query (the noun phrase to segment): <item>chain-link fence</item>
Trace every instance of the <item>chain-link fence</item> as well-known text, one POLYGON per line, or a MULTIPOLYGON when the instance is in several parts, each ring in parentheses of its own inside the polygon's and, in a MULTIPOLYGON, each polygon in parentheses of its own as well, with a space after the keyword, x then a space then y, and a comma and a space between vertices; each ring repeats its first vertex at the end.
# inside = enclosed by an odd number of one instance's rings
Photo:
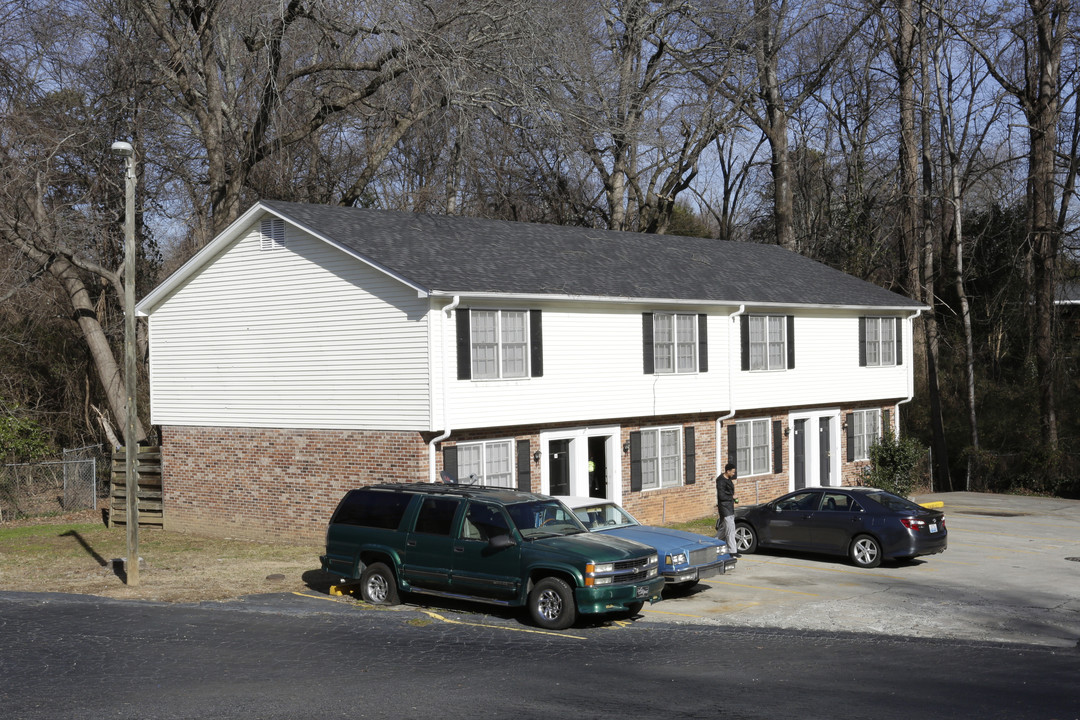
POLYGON ((57 461, 0 465, 0 523, 18 518, 98 508, 98 499, 104 487, 100 474, 104 470, 106 484, 108 463, 101 461, 104 456, 100 445, 64 451, 63 460, 57 461))

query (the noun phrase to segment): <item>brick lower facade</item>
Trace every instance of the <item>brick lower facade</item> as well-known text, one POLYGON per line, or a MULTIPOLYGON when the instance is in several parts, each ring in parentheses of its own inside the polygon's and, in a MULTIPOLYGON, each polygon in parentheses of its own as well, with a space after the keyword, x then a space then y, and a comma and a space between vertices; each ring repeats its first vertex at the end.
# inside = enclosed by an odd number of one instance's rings
MULTIPOLYGON (((162 429, 162 462, 165 529, 237 538, 299 542, 322 542, 329 518, 343 494, 351 488, 381 482, 426 482, 429 477, 427 436, 418 432, 325 430, 167 426, 162 429)), ((625 447, 632 431, 659 426, 695 427, 695 482, 667 488, 632 492, 629 452, 622 452, 622 505, 644 524, 660 524, 685 521, 715 515, 715 479, 718 455, 726 459, 725 429, 718 430, 715 416, 698 415, 661 418, 628 418, 604 423, 619 426, 619 448, 625 447)), ((787 492, 790 485, 790 443, 783 440, 782 472, 742 476, 735 483, 739 504, 763 503, 787 492)), ((529 440, 531 454, 540 448, 540 433, 556 426, 488 429, 456 433, 438 448, 460 442, 490 439, 529 440)), ((846 435, 839 429, 839 485, 854 485, 865 462, 846 462, 846 435)), ((788 427, 787 409, 755 411, 747 417, 776 419, 788 427)), ((541 490, 540 465, 531 462, 531 490, 541 490)), ((442 471, 443 452, 436 452, 436 471, 442 471)), ((738 415, 723 425, 741 420, 738 415)), ((859 407, 844 408, 844 414, 859 407)))

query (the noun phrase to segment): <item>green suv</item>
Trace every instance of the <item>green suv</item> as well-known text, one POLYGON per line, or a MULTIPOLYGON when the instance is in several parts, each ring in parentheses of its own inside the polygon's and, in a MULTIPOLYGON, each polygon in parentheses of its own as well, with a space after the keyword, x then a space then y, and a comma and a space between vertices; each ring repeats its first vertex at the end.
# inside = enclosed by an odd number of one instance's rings
POLYGON ((349 491, 340 502, 327 528, 326 553, 321 559, 323 570, 347 581, 359 579, 363 599, 374 604, 396 604, 402 591, 509 606, 527 606, 536 625, 553 630, 571 627, 579 613, 638 612, 645 603, 658 600, 664 586, 655 549, 632 541, 588 532, 572 512, 552 497, 507 489, 415 483, 374 485, 349 491))

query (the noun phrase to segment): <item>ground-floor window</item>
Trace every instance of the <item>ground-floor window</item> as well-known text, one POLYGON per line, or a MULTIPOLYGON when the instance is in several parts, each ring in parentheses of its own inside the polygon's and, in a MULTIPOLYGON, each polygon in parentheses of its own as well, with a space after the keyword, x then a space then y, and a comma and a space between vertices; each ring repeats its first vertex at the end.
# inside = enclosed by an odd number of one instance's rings
POLYGON ((682 478, 681 445, 682 431, 681 427, 641 429, 641 468, 642 490, 681 485, 682 478))
POLYGON ((869 450, 872 445, 881 435, 880 427, 881 413, 880 409, 854 411, 851 415, 851 421, 854 427, 852 438, 854 443, 853 456, 854 460, 864 460, 869 459, 869 450))
POLYGON ((768 419, 743 420, 736 423, 736 464, 739 475, 744 476, 759 474, 765 474, 771 472, 770 459, 770 436, 768 419))
POLYGON ((475 484, 500 487, 513 487, 513 441, 509 439, 470 443, 461 443, 457 445, 458 479, 463 485, 475 478, 475 484))

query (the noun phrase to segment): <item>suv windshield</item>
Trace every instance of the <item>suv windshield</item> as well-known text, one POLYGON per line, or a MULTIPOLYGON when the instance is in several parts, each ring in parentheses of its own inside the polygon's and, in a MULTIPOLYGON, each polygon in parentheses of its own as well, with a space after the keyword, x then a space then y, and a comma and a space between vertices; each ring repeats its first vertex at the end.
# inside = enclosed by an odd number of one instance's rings
POLYGON ((559 502, 555 500, 547 500, 508 505, 506 508, 513 522, 524 539, 581 533, 586 531, 576 517, 559 502))

